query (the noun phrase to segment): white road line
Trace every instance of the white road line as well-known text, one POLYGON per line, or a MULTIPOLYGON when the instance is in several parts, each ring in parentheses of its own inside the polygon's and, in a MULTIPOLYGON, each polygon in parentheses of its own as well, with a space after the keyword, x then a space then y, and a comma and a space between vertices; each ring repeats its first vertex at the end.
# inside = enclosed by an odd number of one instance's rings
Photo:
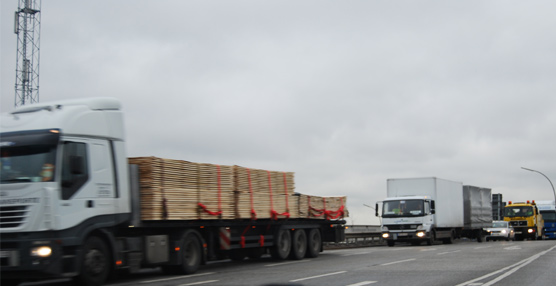
POLYGON ((220 280, 208 280, 206 281, 194 282, 186 284, 181 284, 178 286, 188 286, 199 285, 211 283, 217 282, 220 280))
POLYGON ((371 284, 376 283, 378 282, 376 281, 363 281, 358 283, 347 285, 345 286, 362 286, 371 284))
POLYGON ((394 264, 406 262, 411 261, 417 260, 414 257, 413 259, 409 259, 397 261, 392 262, 388 263, 380 264, 381 266, 385 266, 394 264))
POLYGON ((270 264, 264 266, 266 267, 271 267, 285 265, 286 265, 299 263, 308 262, 312 260, 303 259, 305 260, 301 260, 289 262, 283 262, 274 264, 270 264))
POLYGON ((476 247, 474 248, 475 250, 489 248, 493 246, 482 246, 480 247, 476 247))
POLYGON ((334 275, 345 273, 348 271, 341 271, 337 272, 331 273, 320 275, 310 277, 302 278, 288 281, 291 282, 295 282, 307 280, 318 278, 334 275))
POLYGON ((359 253, 355 253, 340 255, 344 257, 347 256, 361 255, 371 253, 369 252, 357 252, 359 253))
POLYGON ((189 275, 175 276, 168 278, 154 280, 144 281, 138 282, 141 284, 149 283, 153 283, 167 281, 173 280, 187 278, 196 277, 213 274, 217 273, 215 272, 208 272, 210 273, 205 273, 195 274, 189 275))
POLYGON ((481 284, 484 286, 488 286, 492 285, 506 277, 512 274, 516 271, 532 262, 540 257, 556 248, 556 246, 554 246, 549 249, 541 252, 523 260, 511 265, 501 269, 482 276, 468 281, 455 286, 461 286, 478 285, 475 282, 482 280, 500 273, 504 273, 503 274, 486 283, 481 284))
POLYGON ((437 255, 441 255, 455 253, 462 251, 460 250, 455 250, 457 251, 453 251, 445 252, 437 253, 437 255))

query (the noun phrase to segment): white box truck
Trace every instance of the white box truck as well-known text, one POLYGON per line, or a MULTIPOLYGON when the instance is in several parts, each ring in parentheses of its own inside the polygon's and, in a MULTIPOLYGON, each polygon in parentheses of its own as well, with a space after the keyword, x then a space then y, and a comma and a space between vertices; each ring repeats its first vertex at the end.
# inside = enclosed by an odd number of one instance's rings
POLYGON ((475 238, 481 243, 484 239, 484 234, 483 228, 490 226, 492 222, 491 189, 470 186, 465 186, 461 183, 432 177, 421 178, 387 179, 387 198, 376 204, 377 216, 382 215, 381 233, 383 238, 389 246, 394 246, 396 242, 409 242, 415 246, 425 242, 430 245, 439 239, 445 243, 452 243, 453 239, 462 237, 475 238), (382 208, 378 207, 381 202, 382 208))

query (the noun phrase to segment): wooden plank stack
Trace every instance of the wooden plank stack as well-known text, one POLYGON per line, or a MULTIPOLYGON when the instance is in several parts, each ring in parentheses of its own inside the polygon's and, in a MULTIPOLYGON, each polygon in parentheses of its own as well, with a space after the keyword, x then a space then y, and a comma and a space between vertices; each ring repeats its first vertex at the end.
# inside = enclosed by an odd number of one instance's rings
POLYGON ((236 218, 274 218, 297 217, 297 214, 293 215, 290 202, 293 198, 294 190, 294 173, 288 172, 281 172, 253 169, 238 166, 234 166, 236 199, 237 208, 236 209, 236 218))
POLYGON ((139 165, 141 196, 141 220, 187 220, 210 219, 276 219, 299 218, 324 219, 340 219, 347 216, 346 203, 346 197, 327 197, 311 196, 295 193, 294 172, 280 172, 246 168, 239 166, 227 166, 192 162, 152 157, 129 158, 129 163, 139 165))

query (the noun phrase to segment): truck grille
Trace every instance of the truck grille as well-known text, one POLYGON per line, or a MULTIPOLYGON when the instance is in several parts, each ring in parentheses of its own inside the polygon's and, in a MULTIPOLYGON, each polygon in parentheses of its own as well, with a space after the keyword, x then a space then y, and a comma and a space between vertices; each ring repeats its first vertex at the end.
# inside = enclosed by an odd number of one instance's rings
POLYGON ((419 226, 416 224, 400 224, 398 225, 384 225, 390 230, 408 230, 415 229, 419 226))
POLYGON ((513 226, 527 226, 527 221, 510 221, 510 225, 513 226))
POLYGON ((11 228, 18 227, 24 223, 27 216, 27 206, 10 206, 8 207, 0 207, 0 229, 7 228, 11 228))

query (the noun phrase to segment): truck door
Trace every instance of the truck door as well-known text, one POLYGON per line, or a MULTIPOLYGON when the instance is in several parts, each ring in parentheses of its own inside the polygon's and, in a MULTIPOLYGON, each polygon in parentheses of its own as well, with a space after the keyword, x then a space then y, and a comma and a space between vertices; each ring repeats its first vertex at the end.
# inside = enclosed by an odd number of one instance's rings
POLYGON ((117 212, 115 201, 117 195, 115 186, 114 169, 111 150, 107 141, 98 139, 66 138, 62 144, 62 155, 61 186, 60 225, 62 229, 74 226, 88 219, 104 215, 110 215, 117 212))

